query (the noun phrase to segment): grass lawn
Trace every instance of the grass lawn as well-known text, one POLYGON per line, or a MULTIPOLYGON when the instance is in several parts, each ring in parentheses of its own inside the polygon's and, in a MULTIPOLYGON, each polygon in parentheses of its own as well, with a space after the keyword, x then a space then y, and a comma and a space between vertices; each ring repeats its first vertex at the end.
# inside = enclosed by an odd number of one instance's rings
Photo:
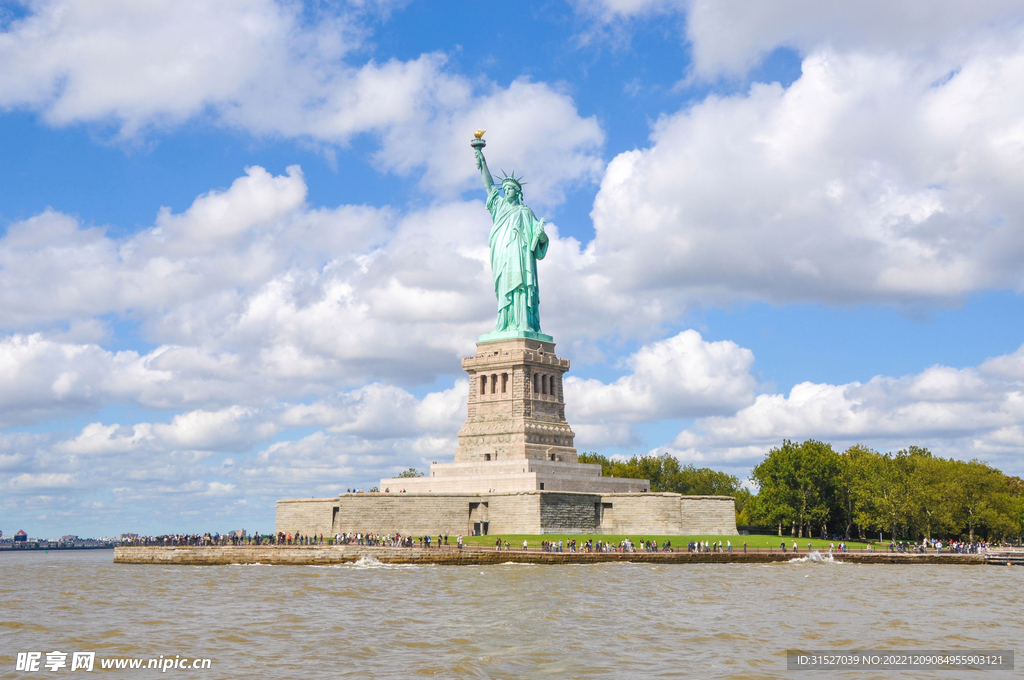
MULTIPOLYGON (((646 535, 633 534, 628 536, 636 545, 643 541, 656 540, 660 546, 667 540, 671 541, 673 548, 685 550, 689 541, 720 541, 724 544, 730 540, 734 551, 742 551, 743 543, 747 542, 749 549, 770 547, 778 551, 781 542, 785 539, 787 550, 791 550, 794 538, 787 536, 779 537, 776 535, 684 536, 646 535)), ((510 542, 512 549, 522 549, 523 541, 528 541, 529 548, 538 549, 544 540, 555 542, 559 540, 566 542, 575 538, 578 548, 590 539, 604 541, 616 544, 628 537, 624 535, 567 535, 545 534, 543 535, 500 535, 501 540, 510 542)), ((494 547, 499 535, 493 534, 484 536, 464 536, 463 541, 468 546, 494 547)), ((829 541, 803 538, 797 540, 801 552, 806 551, 808 543, 816 550, 828 549, 829 541)), ((868 544, 851 541, 847 543, 850 549, 866 549, 868 544)), ((450 537, 449 542, 454 544, 454 537, 450 537)))

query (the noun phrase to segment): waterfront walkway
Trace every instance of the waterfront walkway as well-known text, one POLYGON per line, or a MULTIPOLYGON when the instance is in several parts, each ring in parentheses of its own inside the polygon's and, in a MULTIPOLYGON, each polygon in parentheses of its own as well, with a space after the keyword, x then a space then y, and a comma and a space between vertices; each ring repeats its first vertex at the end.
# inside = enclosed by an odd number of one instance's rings
POLYGON ((713 564, 790 562, 795 559, 818 561, 831 561, 862 564, 966 564, 1007 563, 987 560, 983 554, 934 553, 913 553, 854 551, 830 554, 817 551, 804 552, 757 550, 725 552, 585 552, 547 552, 539 550, 497 550, 492 547, 393 548, 351 545, 318 545, 298 546, 278 545, 274 546, 129 546, 115 548, 114 562, 128 564, 228 565, 233 564, 320 565, 344 564, 375 560, 383 564, 481 565, 510 563, 563 564, 622 562, 668 564, 713 564))

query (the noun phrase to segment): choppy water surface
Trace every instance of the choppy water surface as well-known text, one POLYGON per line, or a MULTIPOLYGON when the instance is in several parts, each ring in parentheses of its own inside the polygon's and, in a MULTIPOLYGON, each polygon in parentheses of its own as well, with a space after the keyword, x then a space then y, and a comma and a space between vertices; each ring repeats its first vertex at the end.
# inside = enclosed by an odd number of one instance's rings
MULTIPOLYGON (((1024 674, 1024 569, 980 566, 894 566, 803 563, 772 565, 605 565, 453 567, 393 567, 377 566, 299 567, 264 566, 174 567, 112 564, 112 551, 0 554, 0 677, 14 677, 17 651, 96 651, 98 656, 149 657, 180 655, 213 659, 211 670, 167 671, 171 676, 214 678, 402 677, 515 678, 727 677, 738 678, 812 677, 814 672, 786 672, 785 649, 1013 649, 1018 653, 1017 673, 1024 674)), ((156 677, 157 671, 97 671, 101 676, 156 677)), ((965 677, 958 673, 917 671, 912 677, 965 677)), ((65 669, 25 677, 80 677, 65 669)), ((878 673, 846 672, 829 677, 882 677, 878 673)), ((1009 674, 989 670, 972 676, 994 678, 1009 674)))

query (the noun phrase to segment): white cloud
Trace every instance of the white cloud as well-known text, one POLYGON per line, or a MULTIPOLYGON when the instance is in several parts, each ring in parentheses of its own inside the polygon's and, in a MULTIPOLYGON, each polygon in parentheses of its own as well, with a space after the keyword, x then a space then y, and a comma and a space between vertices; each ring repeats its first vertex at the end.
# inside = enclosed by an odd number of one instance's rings
POLYGON ((447 70, 444 55, 429 52, 411 60, 362 61, 357 57, 371 48, 360 2, 339 9, 322 7, 310 19, 303 16, 302 3, 255 0, 243 3, 163 0, 141 3, 130 0, 34 0, 27 16, 10 21, 0 33, 0 107, 38 110, 50 124, 112 123, 126 139, 200 117, 254 134, 301 138, 328 145, 347 145, 355 135, 370 134, 382 140, 376 159, 381 168, 402 173, 423 173, 425 188, 450 195, 470 184, 474 170, 468 137, 478 125, 494 129, 494 149, 508 162, 538 179, 536 199, 558 202, 567 184, 594 179, 599 171, 603 133, 594 118, 580 118, 570 97, 547 84, 515 81, 507 89, 489 83, 483 87, 447 70))
POLYGON ((1024 346, 1014 354, 993 358, 976 367, 958 369, 937 365, 919 373, 898 378, 877 376, 868 381, 838 385, 806 382, 794 386, 788 394, 764 394, 734 415, 704 418, 679 434, 669 448, 685 459, 716 465, 746 466, 756 464, 770 447, 780 444, 783 439, 817 438, 844 447, 859 442, 885 450, 915 445, 926 446, 943 455, 966 459, 977 457, 989 461, 1012 475, 1024 472, 1019 454, 1024 443, 1024 385, 1019 368, 1024 362, 1024 346))
POLYGON ((573 272, 554 293, 585 302, 573 326, 588 326, 592 299, 599 299, 621 334, 642 335, 696 306, 727 304, 738 299, 836 304, 955 304, 973 291, 1024 288, 1020 265, 1024 264, 1024 209, 1017 190, 1024 178, 1024 101, 1016 84, 1024 77, 1024 10, 1007 0, 973 3, 861 2, 841 5, 799 0, 777 3, 728 3, 699 0, 606 0, 577 4, 578 10, 615 31, 629 31, 633 21, 679 19, 691 48, 690 81, 743 77, 776 47, 790 47, 801 56, 802 75, 790 85, 754 83, 737 93, 700 95, 677 112, 659 117, 646 147, 622 152, 609 163, 591 214, 597 238, 580 250, 573 272))
POLYGON ((35 327, 47 321, 84 321, 94 315, 173 307, 213 295, 258 286, 293 265, 322 266, 325 252, 363 251, 387 226, 389 210, 346 205, 335 210, 313 210, 304 205, 306 186, 300 169, 293 165, 284 176, 274 177, 259 167, 251 167, 226 190, 212 191, 197 198, 189 209, 179 215, 161 208, 154 226, 123 239, 111 239, 102 228, 83 226, 69 216, 49 211, 9 226, 0 241, 0 324, 9 329, 35 327))
MULTIPOLYGON (((1022 20, 1021 5, 1011 0, 984 0, 972 3, 944 0, 922 3, 911 0, 865 0, 853 3, 823 3, 812 0, 790 0, 774 3, 734 3, 711 0, 695 0, 686 4, 686 33, 691 45, 694 71, 705 77, 720 75, 741 76, 778 46, 792 47, 806 54, 827 45, 837 51, 868 51, 880 53, 902 53, 937 60, 952 56, 995 26, 1013 26, 1022 20)), ((605 0, 633 7, 634 12, 683 7, 683 3, 670 0, 658 3, 639 0, 605 0)))
POLYGON ((79 435, 72 440, 56 443, 54 451, 75 455, 118 454, 136 451, 157 452, 177 450, 216 451, 244 451, 256 444, 270 439, 280 430, 274 423, 263 420, 255 409, 234 406, 216 411, 197 410, 175 415, 169 423, 137 423, 130 427, 113 424, 92 423, 84 427, 79 435))
POLYGON ((143 516, 158 517, 156 524, 188 522, 197 512, 206 523, 236 516, 222 499, 259 508, 255 515, 245 517, 246 527, 258 522, 265 531, 272 522, 273 502, 279 498, 337 494, 346 487, 369 486, 410 466, 425 468, 430 462, 454 452, 456 427, 465 415, 466 381, 460 381, 450 389, 429 393, 419 398, 399 389, 377 384, 331 397, 310 410, 273 402, 262 408, 233 406, 214 411, 196 410, 175 415, 167 422, 139 422, 129 425, 90 423, 75 435, 61 439, 59 432, 0 434, 1 512, 22 515, 60 506, 69 512, 63 521, 74 522, 76 510, 96 521, 111 521, 130 529, 143 516), (328 428, 294 440, 272 441, 284 428, 313 426, 328 428))
MULTIPOLYGON (((153 226, 120 238, 53 211, 11 225, 0 239, 0 327, 37 332, 0 337, 0 361, 11 378, 0 385, 6 424, 31 422, 60 413, 125 402, 149 408, 217 410, 235 405, 259 406, 266 400, 297 400, 381 380, 398 386, 431 383, 441 374, 459 374, 458 359, 472 353, 475 336, 490 329, 495 309, 486 240, 490 222, 479 201, 442 203, 399 217, 394 209, 347 206, 316 209, 305 204, 306 184, 298 166, 277 177, 259 167, 251 167, 228 187, 202 194, 183 213, 159 210, 153 226), (109 351, 102 347, 111 330, 100 316, 130 319, 153 349, 109 351)), ((542 263, 544 325, 570 347, 608 332, 607 318, 632 305, 628 294, 608 295, 583 269, 593 260, 574 239, 562 239, 552 223, 550 255, 542 263)), ((660 323, 657 306, 645 313, 660 323)))
POLYGON ((24 473, 8 479, 6 486, 13 491, 34 491, 38 489, 47 489, 62 488, 74 486, 75 479, 71 474, 62 473, 32 474, 24 473))
POLYGON ((41 107, 50 121, 59 124, 112 117, 121 120, 130 132, 155 122, 180 122, 201 112, 207 107, 230 109, 241 101, 262 96, 257 84, 263 78, 271 87, 289 74, 294 65, 306 63, 305 80, 315 80, 318 66, 358 45, 353 35, 346 35, 346 22, 337 22, 318 33, 297 25, 297 14, 270 0, 241 3, 215 3, 164 1, 141 3, 106 1, 84 3, 40 0, 31 4, 28 16, 12 21, 0 37, 0 53, 8 67, 0 81, 0 101, 9 106, 41 107), (337 38, 329 39, 331 29, 339 30, 337 38))
POLYGON ((693 72, 703 78, 743 76, 777 47, 788 47, 805 54, 826 46, 837 51, 866 51, 911 54, 931 59, 950 58, 995 26, 1015 26, 1024 18, 1019 4, 1013 0, 983 0, 967 3, 951 0, 935 0, 925 3, 908 0, 864 0, 854 3, 823 3, 816 0, 785 0, 778 2, 723 2, 716 0, 576 0, 577 11, 607 24, 621 26, 632 20, 658 18, 674 14, 685 15, 685 39, 690 44, 693 72))
POLYGON ((51 416, 59 411, 72 411, 100 406, 112 400, 133 397, 143 402, 151 392, 165 386, 172 374, 154 368, 150 362, 131 351, 109 352, 96 345, 82 345, 54 342, 36 334, 29 336, 17 335, 0 339, 0 373, 5 377, 0 383, 0 424, 9 425, 51 416))
POLYGON ((428 434, 448 435, 449 443, 465 418, 468 390, 467 380, 458 380, 451 389, 427 394, 421 401, 406 390, 387 384, 375 383, 338 395, 330 399, 290 407, 281 416, 281 423, 289 427, 324 427, 330 432, 374 439, 408 438, 428 434))
POLYGON ((275 177, 259 166, 246 169, 246 175, 234 181, 228 191, 211 191, 197 198, 183 214, 174 215, 165 207, 160 209, 151 237, 164 253, 169 247, 174 251, 188 250, 201 253, 209 253, 212 241, 223 247, 232 241, 246 238, 261 227, 272 226, 303 206, 306 196, 306 187, 300 168, 294 165, 287 169, 287 175, 275 177))
POLYGON ((486 154, 493 173, 502 169, 527 177, 529 201, 537 205, 550 205, 561 201, 569 181, 596 181, 605 163, 596 153, 604 142, 604 135, 595 117, 581 118, 571 98, 546 84, 517 79, 506 88, 491 86, 485 95, 469 95, 456 106, 437 112, 433 119, 392 126, 385 134, 377 160, 380 165, 404 174, 414 173, 425 167, 420 185, 431 191, 450 196, 452 187, 460 189, 482 186, 469 149, 470 132, 480 126, 488 129, 486 154))
POLYGON ((747 298, 776 302, 823 301, 827 303, 955 301, 971 291, 1022 287, 1024 212, 1017 189, 1023 180, 1024 101, 1014 84, 1024 78, 1023 33, 1015 32, 979 46, 948 78, 950 66, 899 56, 817 49, 804 59, 802 76, 790 86, 755 84, 739 95, 714 96, 657 122, 649 148, 622 153, 609 164, 592 212, 596 231, 591 270, 637 297, 658 300, 667 319, 688 306, 747 298))
POLYGON ((688 418, 724 413, 731 413, 753 401, 757 382, 750 372, 754 359, 752 352, 729 341, 706 342, 697 331, 687 330, 667 339, 645 345, 623 362, 631 372, 609 384, 593 379, 567 377, 565 381, 567 412, 570 422, 590 423, 609 421, 613 423, 648 423, 666 419, 688 418))
POLYGON ((344 446, 334 437, 323 432, 317 432, 296 441, 281 442, 273 444, 259 454, 256 462, 248 471, 249 478, 257 483, 266 483, 266 476, 272 479, 276 488, 288 489, 299 495, 318 493, 337 494, 341 483, 357 474, 357 464, 360 468, 366 461, 360 459, 359 452, 344 446))

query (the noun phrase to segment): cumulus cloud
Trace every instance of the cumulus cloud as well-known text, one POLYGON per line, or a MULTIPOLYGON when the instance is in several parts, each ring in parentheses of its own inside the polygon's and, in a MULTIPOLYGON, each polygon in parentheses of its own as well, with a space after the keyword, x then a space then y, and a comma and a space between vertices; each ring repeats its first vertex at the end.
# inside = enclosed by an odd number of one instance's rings
MULTIPOLYGON (((11 225, 0 239, 0 327, 14 334, 0 337, 0 363, 10 378, 0 384, 3 424, 29 423, 63 412, 93 409, 112 403, 130 403, 147 408, 216 410, 236 405, 259 406, 268 400, 296 400, 383 380, 393 385, 431 384, 441 375, 459 375, 458 359, 472 353, 475 336, 490 329, 495 310, 487 244, 489 219, 481 201, 440 203, 402 215, 394 208, 344 205, 317 209, 306 204, 306 183, 298 166, 277 177, 254 165, 226 188, 206 192, 179 214, 160 208, 152 226, 120 238, 51 211, 11 225), (151 349, 108 351, 101 346, 110 332, 102 318, 131 319, 151 349)), ((542 264, 544 326, 572 348, 607 331, 605 317, 631 304, 628 294, 604 295, 584 270, 590 259, 575 239, 561 237, 552 223, 550 255, 542 264)))
POLYGON ((73 478, 71 474, 65 473, 56 473, 36 474, 22 473, 22 474, 14 476, 8 481, 8 486, 22 490, 54 489, 73 486, 73 478))
POLYGON ((51 416, 57 413, 98 407, 117 399, 133 398, 143 401, 166 385, 172 374, 159 370, 133 351, 109 352, 94 344, 78 344, 55 342, 36 334, 30 336, 16 335, 0 339, 0 373, 4 378, 0 385, 0 424, 10 426, 51 416))
POLYGON ((260 0, 243 3, 211 3, 189 0, 75 2, 70 0, 34 0, 25 15, 0 27, 0 59, 6 66, 0 77, 0 107, 36 110, 52 125, 82 123, 113 124, 126 139, 200 118, 255 134, 307 139, 320 144, 347 145, 355 135, 370 134, 381 142, 376 162, 387 171, 422 174, 425 188, 452 194, 470 183, 474 169, 466 141, 477 125, 505 126, 505 135, 495 138, 495 150, 538 179, 540 201, 559 202, 567 184, 594 179, 600 170, 603 134, 595 118, 581 118, 570 97, 546 84, 517 80, 506 89, 490 83, 483 87, 447 69, 445 55, 431 52, 406 61, 365 59, 370 50, 364 3, 350 3, 333 8, 322 7, 306 19, 301 3, 260 0))
POLYGON ((425 434, 449 435, 449 442, 465 418, 468 393, 468 381, 459 379, 451 389, 429 393, 421 400, 406 390, 391 385, 375 383, 316 402, 291 406, 281 415, 281 422, 288 427, 324 426, 329 432, 353 435, 375 439, 407 438, 425 434))
POLYGON ((686 460, 743 468, 757 463, 768 449, 786 439, 818 438, 842 447, 859 442, 885 450, 915 445, 926 446, 943 455, 966 459, 977 457, 991 462, 1012 474, 1024 473, 1019 454, 1024 438, 1024 346, 1013 354, 993 358, 978 366, 958 369, 946 366, 933 366, 919 373, 900 377, 877 376, 867 381, 843 384, 799 383, 786 394, 761 394, 754 402, 732 415, 703 418, 679 434, 669 448, 686 460))
POLYGON ((77 455, 100 455, 144 450, 151 452, 178 450, 213 451, 244 451, 256 444, 268 440, 280 430, 274 423, 262 420, 256 409, 234 406, 216 411, 198 410, 175 415, 169 423, 138 423, 130 427, 123 427, 118 424, 104 425, 98 422, 87 425, 76 438, 55 444, 56 452, 77 455))
MULTIPOLYGON (((320 431, 297 440, 277 442, 264 449, 238 472, 246 487, 256 493, 264 492, 268 498, 295 497, 304 497, 314 493, 323 496, 337 495, 347 488, 361 487, 368 489, 378 484, 380 479, 392 476, 411 466, 426 469, 430 461, 429 447, 420 446, 417 440, 402 438, 370 439, 344 434, 336 434, 320 431)), ((454 444, 448 440, 449 444, 454 451, 454 444)))
POLYGON ((729 341, 706 342, 697 331, 687 330, 667 339, 644 346, 623 362, 631 372, 608 384, 595 379, 567 377, 565 381, 567 413, 573 422, 589 423, 608 421, 615 423, 647 423, 665 419, 688 418, 733 412, 753 401, 757 381, 750 372, 754 359, 752 352, 729 341))
POLYGON ((24 514, 58 506, 87 513, 95 521, 110 520, 119 526, 145 524, 152 530, 169 522, 181 523, 200 510, 205 521, 236 516, 227 499, 243 505, 259 504, 259 510, 245 522, 262 521, 264 531, 272 521, 274 501, 280 498, 336 494, 347 487, 376 485, 377 481, 413 465, 424 469, 431 461, 455 451, 457 426, 465 416, 467 382, 460 381, 450 389, 427 393, 420 398, 398 388, 377 384, 334 395, 311 405, 273 403, 260 408, 236 405, 216 410, 194 410, 171 416, 167 422, 91 423, 69 437, 56 432, 0 434, 0 512, 24 514), (323 428, 302 437, 285 430, 323 428))
POLYGON ((690 48, 693 73, 702 78, 741 77, 778 47, 787 47, 806 54, 827 45, 838 51, 865 50, 887 53, 909 53, 932 59, 949 58, 995 26, 1018 24, 1022 18, 1020 5, 1012 0, 988 0, 967 4, 953 0, 937 0, 926 5, 912 0, 866 0, 855 3, 823 3, 812 0, 788 0, 772 3, 721 2, 716 0, 576 0, 577 11, 608 25, 624 25, 631 21, 674 15, 685 17, 685 28, 681 33, 690 48))
POLYGON ((988 0, 967 4, 951 0, 944 0, 923 4, 909 0, 867 0, 855 3, 822 3, 811 0, 789 0, 778 3, 733 3, 710 0, 692 0, 684 4, 675 0, 605 0, 605 5, 619 6, 619 13, 629 15, 680 9, 686 10, 686 36, 691 45, 694 71, 707 78, 718 75, 741 76, 775 48, 783 45, 807 54, 826 45, 839 52, 862 51, 911 54, 930 59, 954 58, 964 48, 970 49, 973 41, 988 33, 993 26, 1018 24, 1022 18, 1020 4, 1010 0, 988 0))
POLYGON ((1 326, 7 329, 32 328, 48 321, 85 320, 96 315, 172 307, 226 291, 251 289, 296 264, 322 266, 325 251, 361 251, 387 227, 388 210, 346 205, 333 211, 309 209, 305 204, 306 186, 300 168, 292 165, 285 175, 275 177, 260 167, 251 167, 227 189, 211 191, 197 198, 181 215, 161 208, 152 227, 121 239, 110 238, 104 228, 82 225, 73 217, 50 211, 9 225, 0 242, 0 306, 3 310, 1 326))
POLYGON ((1023 33, 1018 29, 997 33, 954 64, 923 60, 898 53, 879 54, 820 47, 803 58, 802 76, 786 89, 777 84, 755 84, 740 94, 710 97, 656 122, 649 147, 620 154, 609 164, 592 212, 597 238, 590 244, 594 275, 628 288, 634 296, 655 297, 668 317, 693 304, 720 303, 739 298, 777 302, 822 301, 827 303, 955 301, 971 291, 1022 287, 1024 208, 1017 188, 1024 179, 1024 161, 1020 143, 1024 104, 1014 84, 1024 77, 1023 33))

